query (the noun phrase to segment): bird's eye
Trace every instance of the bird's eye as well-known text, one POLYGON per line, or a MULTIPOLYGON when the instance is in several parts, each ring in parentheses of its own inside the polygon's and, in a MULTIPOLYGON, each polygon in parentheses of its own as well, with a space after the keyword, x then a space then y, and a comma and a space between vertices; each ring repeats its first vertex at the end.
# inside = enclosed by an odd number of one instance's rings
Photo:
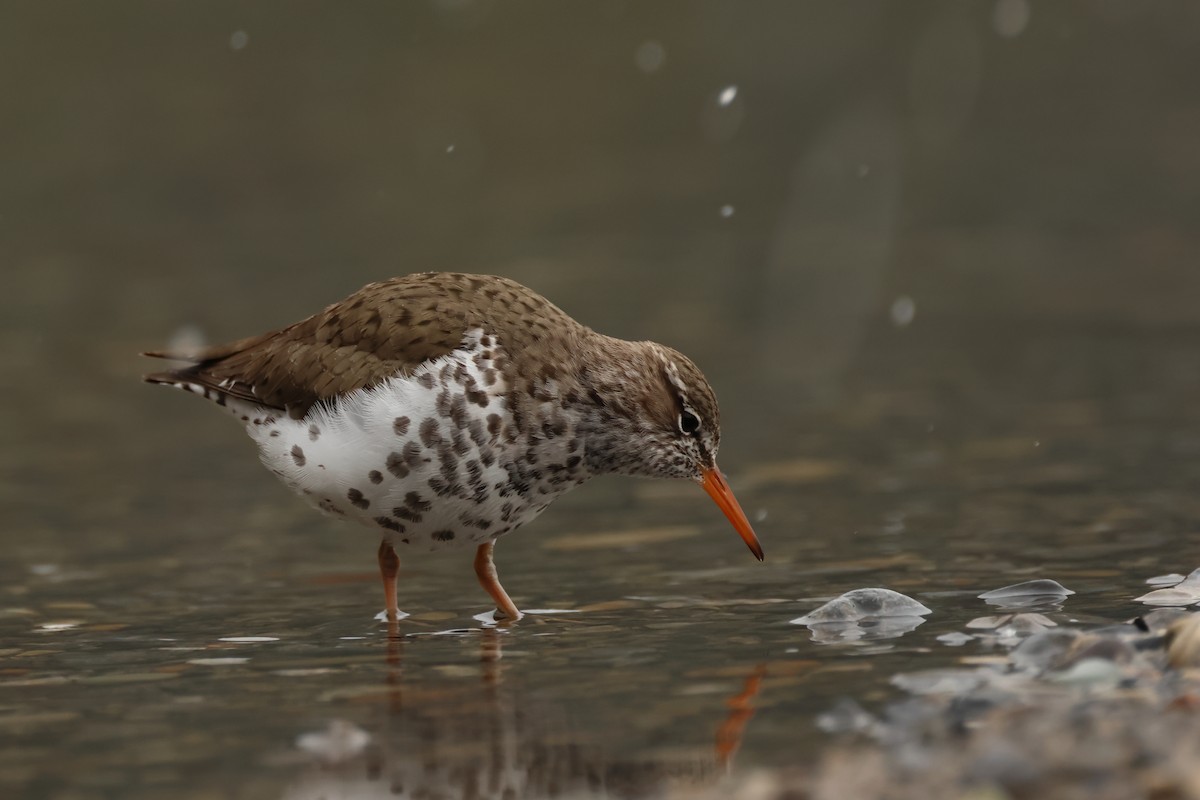
POLYGON ((680 430, 686 434, 693 434, 699 429, 700 423, 697 417, 685 409, 680 413, 678 422, 680 430))

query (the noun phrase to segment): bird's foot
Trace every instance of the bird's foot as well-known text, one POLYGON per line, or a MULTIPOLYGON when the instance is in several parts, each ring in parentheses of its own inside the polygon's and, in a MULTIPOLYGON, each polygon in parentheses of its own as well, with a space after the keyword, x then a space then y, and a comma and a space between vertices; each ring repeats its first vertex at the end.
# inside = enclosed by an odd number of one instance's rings
POLYGON ((495 610, 479 613, 472 618, 481 623, 485 627, 507 627, 517 620, 525 616, 518 611, 516 618, 511 617, 506 613, 499 609, 493 609, 495 610))
POLYGON ((493 612, 493 618, 497 623, 504 622, 514 622, 524 617, 524 614, 517 610, 514 618, 500 608, 496 608, 493 612))

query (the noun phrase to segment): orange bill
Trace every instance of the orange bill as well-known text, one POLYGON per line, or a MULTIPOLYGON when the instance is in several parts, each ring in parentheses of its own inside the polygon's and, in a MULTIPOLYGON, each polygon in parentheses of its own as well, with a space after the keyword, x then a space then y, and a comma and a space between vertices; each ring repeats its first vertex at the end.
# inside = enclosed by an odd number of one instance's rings
POLYGON ((758 560, 762 561, 764 557, 762 548, 749 522, 720 471, 714 468, 704 471, 702 484, 705 490, 721 509, 748 547, 758 560))

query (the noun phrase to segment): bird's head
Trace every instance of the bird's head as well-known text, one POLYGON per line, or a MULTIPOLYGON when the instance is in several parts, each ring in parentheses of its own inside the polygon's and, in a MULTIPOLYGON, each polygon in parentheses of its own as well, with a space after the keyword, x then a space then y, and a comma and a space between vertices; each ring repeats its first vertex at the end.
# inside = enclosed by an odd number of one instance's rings
POLYGON ((674 349, 653 343, 648 343, 657 374, 649 382, 643 402, 647 415, 643 433, 644 458, 638 460, 636 473, 655 477, 687 478, 700 484, 721 509, 758 560, 763 560, 763 551, 751 526, 717 465, 716 457, 720 443, 720 419, 716 397, 708 381, 692 361, 674 349))

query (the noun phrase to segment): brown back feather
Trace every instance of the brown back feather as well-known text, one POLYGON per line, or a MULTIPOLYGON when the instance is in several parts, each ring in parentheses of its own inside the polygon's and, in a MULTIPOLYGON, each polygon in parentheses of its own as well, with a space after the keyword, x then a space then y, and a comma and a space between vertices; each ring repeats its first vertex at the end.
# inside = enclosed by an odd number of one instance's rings
MULTIPOLYGON (((499 277, 442 273, 422 273, 370 284, 311 317, 279 330, 198 351, 184 358, 193 364, 144 377, 151 383, 191 382, 228 396, 303 416, 313 404, 357 389, 372 386, 398 374, 408 374, 427 361, 446 355, 460 345, 466 332, 478 326, 500 336, 511 353, 537 339, 548 318, 559 317, 567 329, 580 326, 541 296, 513 281, 499 277), (537 319, 532 328, 521 324, 520 319, 537 319)), ((151 352, 150 357, 172 358, 171 353, 151 352)))

